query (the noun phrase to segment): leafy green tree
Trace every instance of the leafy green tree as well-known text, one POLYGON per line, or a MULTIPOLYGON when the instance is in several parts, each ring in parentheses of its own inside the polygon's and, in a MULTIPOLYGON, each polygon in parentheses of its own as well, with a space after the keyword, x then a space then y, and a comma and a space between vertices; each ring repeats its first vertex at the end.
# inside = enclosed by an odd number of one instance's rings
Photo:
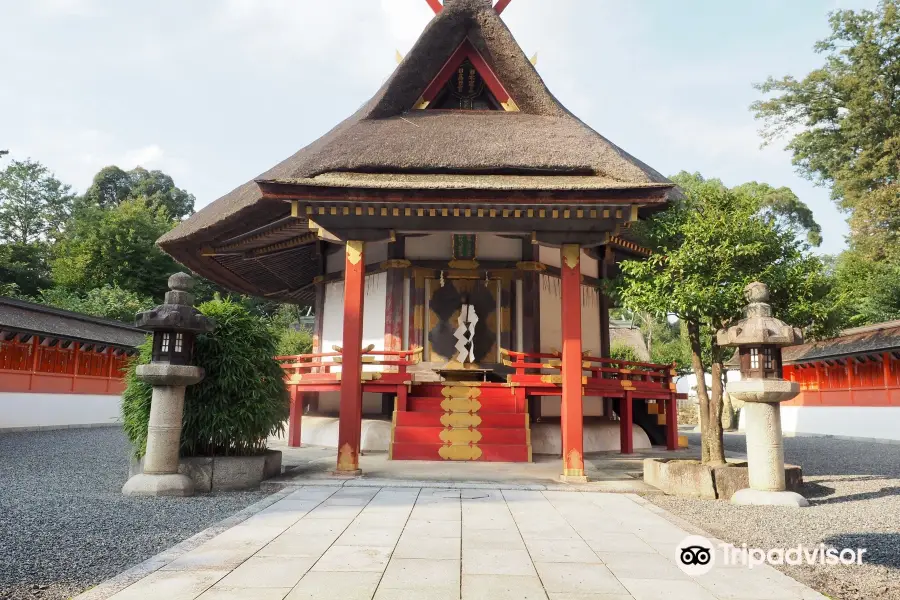
POLYGON ((761 196, 741 189, 729 190, 718 180, 706 180, 697 174, 682 173, 673 178, 683 190, 685 199, 646 222, 642 234, 654 253, 645 261, 625 261, 621 266, 624 274, 618 294, 627 308, 662 315, 675 314, 685 325, 690 351, 691 366, 696 377, 702 429, 702 461, 707 464, 724 463, 721 416, 723 401, 723 362, 731 354, 716 345, 713 334, 718 329, 729 326, 742 316, 744 286, 753 281, 762 281, 769 286, 774 309, 780 318, 815 333, 827 332, 837 326, 830 297, 830 281, 821 260, 807 253, 808 245, 798 238, 794 227, 768 217, 761 196), (713 376, 711 390, 707 390, 705 374, 709 370, 713 376), (709 359, 704 360, 707 347, 709 359))
MULTIPOLYGON (((198 311, 215 320, 216 326, 213 332, 198 336, 194 354, 195 363, 206 370, 206 378, 198 384, 187 388, 181 442, 181 456, 255 455, 265 451, 268 436, 281 433, 289 412, 289 397, 283 382, 283 371, 275 359, 276 339, 266 318, 252 314, 242 303, 227 300, 215 300, 198 305, 198 311)), ((127 386, 122 398, 123 421, 125 430, 139 458, 145 453, 152 390, 149 384, 136 380, 135 366, 150 362, 150 344, 145 344, 141 349, 140 358, 132 363, 126 376, 127 386)))
POLYGON ((817 183, 831 186, 832 197, 840 207, 850 212, 851 246, 868 259, 889 259, 895 263, 900 262, 900 92, 900 0, 880 0, 877 10, 838 10, 830 14, 831 35, 815 45, 815 50, 824 56, 824 64, 799 80, 792 76, 771 78, 756 87, 768 97, 753 104, 751 108, 764 124, 763 135, 767 143, 785 136, 798 171, 817 183))
POLYGON ((90 290, 108 285, 121 287, 142 297, 161 298, 167 289, 167 278, 179 269, 177 263, 155 246, 155 241, 175 225, 163 206, 151 206, 141 199, 129 199, 114 207, 106 210, 96 207, 89 207, 79 210, 66 232, 54 249, 52 264, 53 275, 57 284, 84 295, 90 290))
POLYGON ((850 326, 858 326, 900 319, 900 264, 889 261, 870 261, 857 251, 850 250, 844 252, 837 257, 834 264, 835 292, 845 310, 845 323, 850 326))
POLYGON ((195 196, 175 186, 173 179, 168 175, 158 170, 148 171, 140 166, 127 172, 116 166, 107 166, 97 173, 81 201, 88 206, 94 206, 111 209, 129 200, 143 199, 151 206, 165 207, 170 217, 180 220, 194 212, 195 196))
POLYGON ((90 290, 85 294, 79 294, 60 287, 44 289, 32 300, 66 310, 117 320, 128 323, 133 323, 138 312, 148 310, 157 304, 149 297, 142 297, 134 292, 122 288, 116 285, 106 285, 102 287, 90 290))
POLYGON ((620 342, 614 342, 610 348, 610 358, 617 360, 635 362, 642 362, 636 350, 630 345, 620 342))
POLYGON ((37 162, 26 159, 22 161, 13 160, 0 174, 0 242, 25 245, 58 238, 71 212, 73 197, 70 187, 63 184, 45 167, 37 162))
MULTIPOLYGON (((8 290, 15 289, 19 295, 28 296, 37 294, 39 289, 52 285, 48 260, 49 251, 47 243, 41 241, 36 241, 28 244, 14 243, 0 244, 0 283, 6 285, 8 290)), ((9 293, 1 295, 15 295, 9 293)))

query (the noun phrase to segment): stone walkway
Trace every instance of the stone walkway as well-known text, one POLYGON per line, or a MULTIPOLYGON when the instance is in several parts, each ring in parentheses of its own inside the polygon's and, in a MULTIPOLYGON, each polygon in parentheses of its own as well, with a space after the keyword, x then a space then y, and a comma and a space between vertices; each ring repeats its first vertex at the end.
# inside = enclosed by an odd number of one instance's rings
POLYGON ((825 599, 821 595, 769 567, 716 567, 709 573, 692 579, 675 564, 675 548, 690 532, 673 523, 662 510, 633 495, 579 492, 422 488, 379 488, 308 486, 297 489, 250 518, 189 551, 112 596, 116 600, 159 598, 167 600, 287 600, 315 599, 368 600, 523 599, 600 600, 825 599))

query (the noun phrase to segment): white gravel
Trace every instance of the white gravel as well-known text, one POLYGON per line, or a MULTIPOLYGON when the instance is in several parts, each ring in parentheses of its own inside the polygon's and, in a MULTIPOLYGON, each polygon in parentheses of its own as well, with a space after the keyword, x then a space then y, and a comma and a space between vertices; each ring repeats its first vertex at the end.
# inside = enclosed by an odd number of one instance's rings
POLYGON ((121 428, 104 428, 30 432, 0 433, 0 599, 38 598, 44 600, 68 598, 148 558, 265 497, 267 493, 255 492, 204 495, 186 499, 126 498, 119 493, 127 477, 129 446, 121 428))
MULTIPOLYGON (((649 500, 728 542, 766 549, 795 547, 799 544, 811 546, 822 543, 838 548, 867 548, 862 566, 786 566, 778 568, 787 574, 832 598, 843 600, 900 600, 900 445, 894 445, 816 437, 785 438, 786 461, 803 467, 805 495, 812 505, 804 509, 773 507, 736 507, 727 502, 684 499, 665 496, 647 496, 649 500)), ((744 435, 726 434, 727 451, 746 452, 744 435)), ((699 445, 699 436, 691 435, 691 446, 699 445)))

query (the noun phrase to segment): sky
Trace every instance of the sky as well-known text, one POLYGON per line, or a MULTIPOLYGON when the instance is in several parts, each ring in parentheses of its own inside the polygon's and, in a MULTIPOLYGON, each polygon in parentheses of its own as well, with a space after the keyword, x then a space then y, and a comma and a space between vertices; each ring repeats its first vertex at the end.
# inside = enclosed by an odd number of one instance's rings
MULTIPOLYGON (((39 160, 78 191, 83 191, 100 168, 112 164, 128 169, 138 166, 166 171, 203 206, 264 171, 319 137, 365 102, 396 67, 396 52, 408 52, 433 14, 424 0, 157 0, 148 3, 111 0, 0 0, 0 149, 9 149, 11 158, 39 160)), ((812 45, 828 34, 827 13, 836 9, 874 8, 877 0, 757 0, 753 2, 702 0, 514 0, 502 15, 528 56, 538 53, 537 69, 553 94, 592 128, 667 176, 685 170, 721 179, 729 186, 755 180, 792 188, 813 210, 825 236, 820 252, 835 253, 845 247, 846 219, 829 200, 828 190, 797 176, 782 140, 764 148, 749 105, 761 96, 751 85, 770 76, 803 75, 822 64, 812 45)))

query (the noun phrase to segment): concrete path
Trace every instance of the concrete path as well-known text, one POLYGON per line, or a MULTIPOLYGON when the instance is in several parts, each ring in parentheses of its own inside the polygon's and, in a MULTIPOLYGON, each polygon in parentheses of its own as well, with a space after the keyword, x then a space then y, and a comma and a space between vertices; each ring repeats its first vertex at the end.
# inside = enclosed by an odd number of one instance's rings
POLYGON ((111 596, 117 600, 160 598, 167 600, 370 600, 521 599, 600 600, 825 599, 819 594, 769 567, 714 567, 710 573, 692 578, 682 572, 675 562, 676 545, 689 535, 703 532, 684 530, 664 512, 637 496, 598 493, 480 489, 329 487, 309 486, 282 493, 285 497, 111 596))

